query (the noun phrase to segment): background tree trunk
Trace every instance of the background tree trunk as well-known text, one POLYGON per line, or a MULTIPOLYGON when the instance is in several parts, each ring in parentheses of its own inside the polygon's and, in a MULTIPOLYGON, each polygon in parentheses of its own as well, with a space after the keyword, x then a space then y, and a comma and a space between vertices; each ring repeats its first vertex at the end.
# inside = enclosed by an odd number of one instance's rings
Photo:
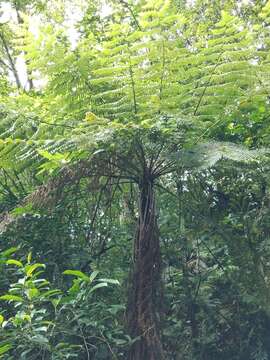
POLYGON ((128 314, 128 324, 131 337, 133 338, 140 337, 131 347, 128 358, 130 360, 159 360, 164 359, 159 327, 159 323, 160 319, 159 314, 160 311, 159 306, 161 294, 161 261, 159 239, 158 229, 155 210, 155 203, 153 187, 153 182, 146 178, 141 184, 140 189, 139 218, 137 232, 135 239, 134 250, 134 267, 129 295, 128 314))

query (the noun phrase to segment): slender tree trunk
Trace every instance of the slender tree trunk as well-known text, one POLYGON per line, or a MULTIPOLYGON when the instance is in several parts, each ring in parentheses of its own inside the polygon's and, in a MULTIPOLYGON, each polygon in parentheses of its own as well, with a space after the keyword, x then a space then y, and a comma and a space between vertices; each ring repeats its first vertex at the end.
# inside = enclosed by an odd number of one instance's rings
POLYGON ((17 88, 20 89, 22 88, 18 72, 16 68, 15 62, 12 57, 9 47, 3 32, 0 32, 0 37, 4 48, 6 53, 9 65, 10 70, 11 70, 16 82, 17 88))
POLYGON ((130 349, 128 357, 129 360, 160 360, 164 359, 159 327, 159 308, 161 293, 161 261, 159 239, 155 208, 155 201, 152 180, 145 178, 140 187, 139 218, 137 232, 135 239, 134 250, 134 267, 129 295, 128 314, 128 323, 130 334, 133 339, 138 337, 138 340, 134 342, 130 349))
MULTIPOLYGON (((25 58, 26 72, 27 80, 29 88, 29 90, 32 90, 34 87, 33 79, 32 78, 32 74, 29 70, 30 61, 26 59, 25 58)), ((24 24, 24 21, 21 15, 19 10, 19 6, 17 2, 17 1, 14 2, 17 18, 18 24, 24 24)), ((25 56, 25 57, 27 56, 27 52, 25 51, 23 51, 23 53, 25 56)))

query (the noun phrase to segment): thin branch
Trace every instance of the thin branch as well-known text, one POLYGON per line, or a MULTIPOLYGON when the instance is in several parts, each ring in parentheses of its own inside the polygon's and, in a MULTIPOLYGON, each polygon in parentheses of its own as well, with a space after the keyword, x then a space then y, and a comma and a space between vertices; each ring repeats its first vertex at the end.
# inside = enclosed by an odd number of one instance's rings
POLYGON ((221 263, 212 251, 204 241, 202 241, 203 244, 214 259, 219 267, 221 268, 224 273, 225 271, 225 270, 222 264, 221 263))
POLYGON ((172 166, 175 166, 175 161, 173 160, 171 161, 170 161, 165 165, 157 172, 155 172, 155 178, 157 178, 163 175, 165 175, 174 171, 176 169, 172 166))
POLYGON ((160 80, 159 94, 160 104, 160 108, 159 113, 161 110, 161 102, 162 98, 163 84, 165 72, 165 50, 164 39, 162 42, 162 68, 160 80))
MULTIPOLYGON (((32 90, 34 87, 34 85, 32 77, 31 71, 29 71, 29 67, 30 63, 29 59, 25 58, 27 57, 27 51, 23 50, 23 55, 24 53, 25 59, 26 71, 27 81, 29 85, 29 90, 32 90)), ((20 12, 19 5, 17 1, 14 1, 14 4, 16 12, 18 24, 20 25, 24 24, 24 20, 21 15, 20 12)))
POLYGON ((0 64, 1 64, 6 67, 11 71, 12 71, 12 67, 11 69, 10 65, 6 64, 1 58, 0 60, 0 64))
POLYGON ((178 198, 178 196, 169 190, 165 187, 158 183, 155 184, 155 185, 160 188, 167 193, 172 196, 178 198))
POLYGON ((0 38, 2 42, 4 48, 9 62, 12 70, 12 72, 15 78, 16 84, 18 89, 20 89, 22 88, 18 73, 16 68, 15 63, 12 58, 9 48, 3 33, 4 32, 0 31, 0 38))
POLYGON ((75 129, 77 128, 70 125, 66 125, 65 123, 65 125, 57 123, 49 123, 45 121, 40 121, 41 124, 45 124, 51 126, 57 126, 66 128, 75 129))
POLYGON ((123 0, 119 0, 120 5, 121 4, 128 9, 131 14, 132 17, 136 25, 141 32, 142 30, 142 29, 140 25, 132 8, 127 2, 123 0))
POLYGON ((139 160, 141 160, 141 161, 143 165, 143 169, 144 173, 147 167, 145 152, 142 145, 140 141, 138 140, 136 143, 137 146, 136 146, 139 151, 140 152, 137 152, 139 160))
POLYGON ((210 84, 216 69, 218 67, 220 58, 221 58, 222 54, 222 52, 221 52, 217 60, 217 62, 213 70, 213 71, 210 76, 209 80, 205 86, 203 91, 200 97, 194 112, 194 116, 196 115, 198 110, 200 106, 207 89, 210 84))
POLYGON ((137 104, 136 99, 135 84, 133 76, 133 71, 131 65, 131 60, 129 56, 129 72, 131 81, 132 91, 133 99, 134 113, 136 116, 137 112, 137 104))
POLYGON ((154 152, 154 154, 157 154, 151 157, 150 162, 149 168, 151 173, 154 173, 154 166, 156 162, 157 162, 164 147, 165 141, 165 139, 163 139, 162 144, 161 143, 160 147, 158 143, 159 148, 157 152, 154 152))
POLYGON ((97 214, 98 210, 100 206, 101 201, 103 193, 107 186, 110 180, 110 178, 108 178, 105 184, 101 189, 99 193, 98 199, 96 203, 95 210, 94 208, 94 213, 91 220, 88 233, 87 232, 86 241, 88 242, 92 231, 97 214))

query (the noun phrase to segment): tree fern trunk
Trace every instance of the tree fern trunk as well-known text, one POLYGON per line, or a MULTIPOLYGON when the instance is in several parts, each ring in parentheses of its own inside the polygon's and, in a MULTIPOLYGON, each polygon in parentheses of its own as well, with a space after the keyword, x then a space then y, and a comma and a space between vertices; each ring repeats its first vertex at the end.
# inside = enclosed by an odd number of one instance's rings
POLYGON ((135 239, 134 250, 134 267, 129 295, 128 318, 129 331, 132 338, 138 338, 131 347, 128 358, 130 360, 159 360, 164 359, 159 327, 159 312, 158 299, 160 299, 161 279, 161 262, 158 230, 155 211, 155 203, 153 187, 153 183, 146 179, 140 186, 139 218, 137 232, 135 239))

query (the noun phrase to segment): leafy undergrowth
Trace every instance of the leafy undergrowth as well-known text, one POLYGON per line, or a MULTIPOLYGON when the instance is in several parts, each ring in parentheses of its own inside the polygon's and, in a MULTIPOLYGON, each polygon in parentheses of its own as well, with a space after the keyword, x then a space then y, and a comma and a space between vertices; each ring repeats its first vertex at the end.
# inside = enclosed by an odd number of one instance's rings
POLYGON ((16 359, 36 360, 41 359, 89 359, 95 357, 101 359, 116 358, 115 352, 117 347, 117 359, 123 355, 126 347, 130 345, 131 339, 124 332, 119 320, 124 309, 122 304, 108 305, 104 299, 105 293, 120 285, 118 281, 100 277, 99 272, 95 270, 89 275, 77 270, 66 270, 62 275, 72 277, 71 285, 66 289, 56 289, 43 277, 45 265, 33 261, 31 253, 28 254, 26 261, 21 261, 10 257, 16 249, 10 249, 1 253, 1 267, 6 269, 10 281, 6 292, 0 296, 1 304, 5 303, 4 307, 0 306, 1 311, 0 320, 1 325, 0 332, 0 357, 7 360, 16 359))

